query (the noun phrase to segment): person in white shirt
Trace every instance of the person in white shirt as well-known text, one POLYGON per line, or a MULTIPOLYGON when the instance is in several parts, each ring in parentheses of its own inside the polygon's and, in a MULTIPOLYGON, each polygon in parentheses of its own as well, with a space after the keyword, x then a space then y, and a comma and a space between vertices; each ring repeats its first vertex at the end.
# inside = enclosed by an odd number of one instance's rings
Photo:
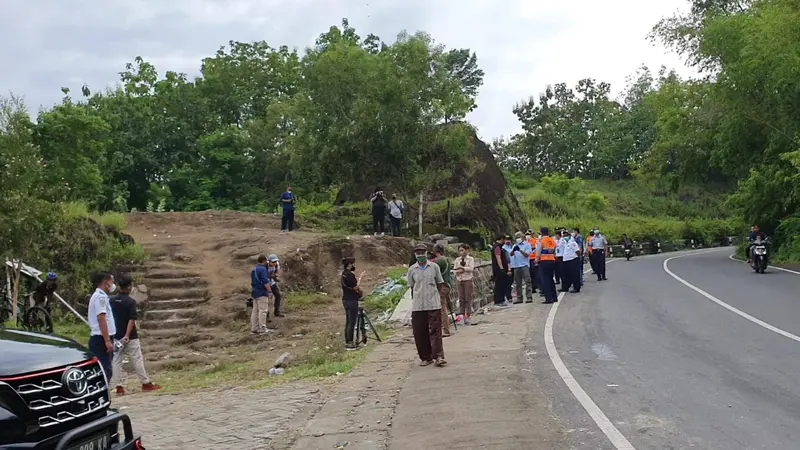
POLYGON ((572 293, 579 293, 581 286, 580 274, 581 270, 580 260, 579 258, 581 250, 579 245, 566 229, 561 240, 563 244, 562 282, 561 292, 568 292, 570 287, 573 287, 572 293))
POLYGON ((98 272, 93 275, 92 280, 96 288, 95 292, 90 297, 88 308, 88 319, 90 330, 89 349, 98 359, 105 373, 107 384, 112 376, 112 359, 115 349, 112 338, 116 333, 115 321, 108 294, 115 290, 113 275, 107 272, 98 272))
POLYGON ((608 243, 604 235, 600 233, 599 229, 595 229, 593 238, 591 243, 592 251, 592 255, 595 259, 595 268, 594 266, 598 281, 603 281, 607 280, 606 273, 606 259, 608 255, 608 243))
POLYGON ((555 277, 555 284, 557 285, 562 282, 563 276, 563 258, 564 242, 562 238, 563 234, 563 228, 558 228, 554 237, 556 240, 556 259, 554 275, 555 277))
POLYGON ((402 201, 398 199, 396 194, 393 194, 388 206, 390 215, 392 235, 398 237, 401 233, 401 227, 404 208, 404 205, 402 201))

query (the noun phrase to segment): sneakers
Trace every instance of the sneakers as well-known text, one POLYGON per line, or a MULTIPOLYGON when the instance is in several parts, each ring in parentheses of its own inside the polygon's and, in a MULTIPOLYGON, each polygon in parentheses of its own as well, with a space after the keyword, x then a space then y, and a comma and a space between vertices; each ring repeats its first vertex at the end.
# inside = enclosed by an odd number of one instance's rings
POLYGON ((495 306, 498 307, 504 308, 509 306, 510 305, 506 302, 501 302, 503 303, 496 303, 495 306))
POLYGON ((436 358, 434 364, 439 367, 446 365, 447 363, 445 359, 440 357, 441 358, 436 358))
POLYGON ((117 386, 115 390, 117 396, 121 396, 126 395, 126 392, 124 387, 122 386, 117 386))
POLYGON ((425 367, 423 366, 427 366, 435 362, 432 360, 422 360, 419 365, 425 367))
POLYGON ((147 392, 155 391, 161 389, 161 386, 155 384, 151 382, 152 383, 143 384, 142 387, 142 391, 147 392))
POLYGON ((356 351, 360 349, 361 347, 357 344, 349 344, 345 346, 345 350, 348 351, 356 351))

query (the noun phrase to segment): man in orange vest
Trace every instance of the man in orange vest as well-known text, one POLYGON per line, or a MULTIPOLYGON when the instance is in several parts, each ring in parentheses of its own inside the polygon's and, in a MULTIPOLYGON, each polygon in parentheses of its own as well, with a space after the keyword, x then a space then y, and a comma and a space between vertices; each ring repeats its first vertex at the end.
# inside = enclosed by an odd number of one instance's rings
POLYGON ((538 266, 542 287, 545 297, 544 303, 554 303, 558 301, 554 279, 554 275, 556 260, 556 240, 551 237, 547 227, 541 227, 541 233, 542 237, 537 244, 535 253, 536 257, 535 262, 538 266))
POLYGON ((535 249, 538 242, 537 236, 533 234, 532 230, 528 229, 526 233, 526 238, 531 247, 531 248, 535 250, 531 252, 530 257, 530 273, 531 279, 533 286, 533 293, 537 293, 537 287, 541 287, 538 278, 538 267, 536 264, 536 260, 535 249))

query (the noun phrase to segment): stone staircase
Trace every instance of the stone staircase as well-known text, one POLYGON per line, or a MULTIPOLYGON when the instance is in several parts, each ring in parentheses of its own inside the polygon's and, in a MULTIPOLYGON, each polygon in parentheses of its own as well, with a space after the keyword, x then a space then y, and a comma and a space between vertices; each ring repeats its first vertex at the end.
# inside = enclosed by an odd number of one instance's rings
POLYGON ((141 329, 146 330, 170 330, 184 328, 192 324, 194 319, 198 314, 198 307, 209 300, 209 294, 206 281, 195 271, 181 267, 176 264, 165 262, 155 262, 147 267, 143 275, 141 284, 146 286, 147 299, 142 306, 141 329))

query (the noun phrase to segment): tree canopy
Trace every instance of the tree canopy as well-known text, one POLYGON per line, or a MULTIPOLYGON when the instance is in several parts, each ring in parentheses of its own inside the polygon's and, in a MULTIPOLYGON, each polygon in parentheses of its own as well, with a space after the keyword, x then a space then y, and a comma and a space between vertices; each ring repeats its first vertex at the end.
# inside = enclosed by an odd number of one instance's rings
MULTIPOLYGON (((641 68, 618 98, 611 98, 608 84, 589 78, 581 81, 573 88, 561 83, 551 86, 537 99, 531 98, 518 104, 514 109, 524 131, 506 140, 495 141, 494 150, 505 168, 539 176, 560 173, 587 178, 639 178, 652 181, 675 193, 685 183, 728 183, 738 187, 727 203, 748 223, 758 224, 769 233, 800 229, 800 191, 800 48, 800 2, 793 0, 692 0, 689 13, 666 18, 654 26, 651 38, 673 49, 702 74, 702 78, 686 80, 663 68, 656 77, 646 68, 641 68)), ((795 244, 794 259, 800 258, 800 244, 795 244)))
POLYGON ((467 49, 448 49, 423 32, 401 34, 390 44, 373 35, 360 37, 346 19, 319 36, 314 45, 302 52, 264 42, 230 42, 202 61, 200 76, 190 79, 184 74, 167 71, 162 77, 152 64, 139 57, 124 67, 118 87, 95 93, 86 85, 77 99, 65 87, 62 104, 40 112, 35 123, 23 115, 15 118, 26 131, 26 141, 46 163, 46 177, 53 201, 81 201, 98 210, 165 209, 180 210, 268 208, 276 204, 278 194, 290 183, 302 194, 321 193, 343 183, 368 183, 390 185, 411 191, 419 188, 430 174, 432 160, 462 160, 470 148, 465 117, 476 106, 475 99, 483 78, 475 53, 467 49))

